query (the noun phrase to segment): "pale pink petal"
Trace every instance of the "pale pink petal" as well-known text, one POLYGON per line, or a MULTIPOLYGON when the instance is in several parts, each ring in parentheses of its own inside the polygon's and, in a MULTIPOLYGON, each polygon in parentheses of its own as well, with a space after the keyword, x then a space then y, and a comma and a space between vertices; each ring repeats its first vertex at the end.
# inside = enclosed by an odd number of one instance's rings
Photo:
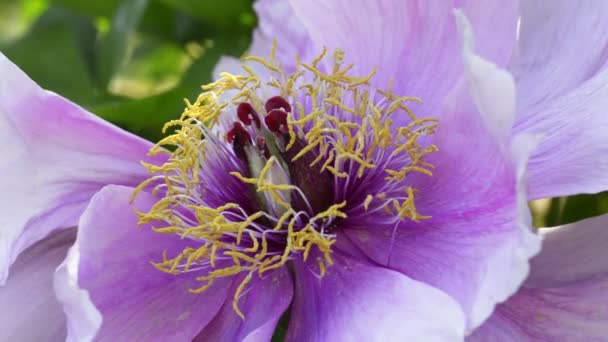
MULTIPOLYGON (((303 61, 310 62, 321 50, 315 47, 307 30, 297 17, 288 1, 280 0, 257 0, 254 4, 254 9, 258 17, 258 27, 254 30, 251 45, 247 51, 248 55, 261 57, 267 59, 271 57, 273 45, 276 41, 275 59, 286 72, 295 72, 296 55, 303 61)), ((223 56, 216 65, 213 72, 214 78, 218 79, 221 72, 229 72, 235 74, 241 74, 245 71, 242 68, 243 61, 229 56, 223 56)), ((258 63, 245 63, 259 75, 267 75, 269 71, 258 63)))
POLYGON ((254 31, 252 44, 249 50, 249 54, 268 58, 274 41, 276 40, 276 58, 288 72, 294 71, 296 56, 299 56, 301 60, 308 61, 321 51, 316 51, 312 39, 304 25, 299 20, 289 2, 282 0, 259 0, 254 3, 254 8, 259 19, 258 28, 254 31))
POLYGON ((510 73, 491 62, 481 57, 476 49, 475 38, 472 26, 465 14, 460 9, 454 12, 461 42, 463 46, 462 57, 468 89, 487 130, 499 143, 504 143, 509 138, 515 117, 515 106, 516 100, 514 79, 510 73))
MULTIPOLYGON (((227 299, 220 312, 197 336, 193 341, 246 341, 250 342, 261 341, 270 341, 279 320, 290 304, 293 296, 293 285, 290 272, 285 268, 281 268, 272 273, 267 273, 260 279, 256 273, 247 287, 245 295, 239 299, 238 306, 244 315, 246 320, 241 319, 234 311, 232 298, 227 299)), ((235 280, 232 292, 236 290, 239 282, 235 280)))
POLYGON ((5 281, 11 264, 23 250, 56 229, 74 226, 91 196, 106 184, 119 184, 136 185, 146 177, 146 171, 139 163, 145 156, 151 144, 101 120, 80 107, 57 95, 42 89, 5 57, 0 54, 0 150, 2 157, 0 164, 0 192, 2 196, 0 203, 0 284, 5 281))
POLYGON ((429 0, 412 1, 390 0, 373 1, 359 0, 352 1, 291 0, 297 18, 304 24, 318 49, 324 46, 332 50, 337 48, 345 50, 347 62, 355 63, 354 71, 364 76, 375 67, 379 68, 372 82, 382 88, 387 88, 390 79, 394 80, 394 90, 401 95, 422 97, 423 105, 413 107, 415 114, 439 116, 443 113, 439 109, 444 98, 462 77, 463 69, 459 62, 461 50, 452 9, 461 8, 470 16, 475 31, 483 33, 478 37, 478 50, 481 55, 503 65, 509 60, 515 43, 517 16, 517 2, 511 1, 460 1, 429 0))
POLYGON ((457 341, 463 338, 465 324, 463 314, 457 303, 444 293, 428 285, 411 279, 397 272, 368 264, 340 255, 335 258, 336 263, 329 268, 323 277, 317 277, 302 263, 296 264, 296 286, 287 341, 449 341, 457 341))
POLYGON ((514 62, 513 71, 516 77, 518 98, 518 115, 514 131, 518 133, 524 132, 544 135, 543 141, 530 160, 530 199, 585 193, 595 193, 608 189, 608 159, 599 157, 608 153, 608 117, 606 110, 608 101, 608 2, 600 1, 559 0, 555 1, 523 1, 519 53, 514 62))
POLYGON ((17 259, 12 268, 12 272, 6 284, 0 288, 0 306, 2 310, 0 317, 0 341, 59 341, 66 338, 66 320, 60 304, 56 299, 53 289, 53 274, 55 270, 66 256, 68 248, 75 240, 75 228, 55 233, 25 250, 17 259))
MULTIPOLYGON (((78 238, 66 261, 69 273, 58 269, 56 286, 68 313, 69 337, 76 341, 93 335, 102 340, 160 340, 190 340, 213 319, 227 299, 232 279, 221 279, 206 291, 200 294, 189 293, 189 289, 198 288, 204 284, 195 279, 201 273, 193 272, 179 276, 162 273, 149 263, 161 260, 163 250, 167 250, 169 255, 197 243, 179 237, 156 233, 147 226, 137 228, 138 219, 130 202, 133 189, 119 186, 107 186, 95 196, 80 220, 78 238), (103 316, 101 326, 92 318, 91 305, 103 316), (81 292, 75 294, 74 283, 81 292), (81 291, 88 292, 89 300, 81 291)), ((138 195, 134 205, 140 210, 147 211, 156 200, 153 196, 143 193, 138 195)))
POLYGON ((498 306, 491 318, 470 337, 469 341, 605 341, 608 333, 608 256, 608 214, 572 224, 552 229, 545 234, 541 253, 532 260, 532 267, 530 276, 520 291, 504 303, 498 306))
POLYGON ((539 251, 540 239, 532 232, 530 214, 527 206, 525 168, 529 155, 539 140, 532 136, 519 136, 511 140, 508 135, 514 114, 514 96, 494 97, 494 93, 513 94, 514 84, 508 73, 479 57, 473 50, 471 29, 463 14, 457 13, 464 44, 464 61, 467 79, 453 96, 459 101, 451 101, 448 97, 434 141, 440 150, 430 155, 427 161, 434 165, 433 176, 411 176, 411 185, 419 191, 415 195, 417 211, 432 218, 419 222, 405 221, 395 228, 377 231, 373 222, 349 221, 349 230, 345 233, 373 260, 405 274, 412 278, 432 285, 449 294, 460 303, 467 316, 467 327, 470 332, 489 317, 495 305, 513 294, 528 275, 528 260, 539 251))
MULTIPOLYGON (((608 3, 601 0, 523 0, 521 4, 521 19, 517 54, 513 62, 512 71, 516 75, 521 108, 529 108, 540 105, 569 93, 598 73, 608 61, 608 3)), ((519 116, 526 117, 532 113, 519 112, 519 116)))

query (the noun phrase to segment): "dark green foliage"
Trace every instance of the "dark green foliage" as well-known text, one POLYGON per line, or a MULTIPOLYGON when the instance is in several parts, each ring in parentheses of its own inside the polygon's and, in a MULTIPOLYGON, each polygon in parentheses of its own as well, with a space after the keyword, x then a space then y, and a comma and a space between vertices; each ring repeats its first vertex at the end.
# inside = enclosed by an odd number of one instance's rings
POLYGON ((154 141, 160 139, 163 123, 180 115, 184 106, 183 98, 194 99, 200 92, 200 86, 210 81, 212 70, 221 55, 242 56, 249 44, 255 21, 251 0, 238 0, 219 2, 212 0, 112 0, 97 2, 73 0, 38 0, 0 1, 0 10, 17 16, 0 16, 0 50, 43 87, 58 93, 128 130, 154 141), (22 25, 25 29, 15 37, 7 38, 12 28, 22 25))

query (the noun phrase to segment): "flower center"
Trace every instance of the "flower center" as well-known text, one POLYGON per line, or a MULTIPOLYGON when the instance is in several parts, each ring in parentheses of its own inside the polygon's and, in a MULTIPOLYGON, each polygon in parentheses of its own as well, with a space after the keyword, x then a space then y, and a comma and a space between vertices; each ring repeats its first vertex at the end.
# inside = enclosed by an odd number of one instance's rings
MULTIPOLYGON (((292 111, 291 105, 282 96, 274 96, 266 101, 264 107, 265 112, 263 125, 261 124, 260 115, 249 102, 242 102, 238 104, 237 111, 238 121, 234 122, 226 137, 227 142, 231 144, 235 154, 247 168, 247 177, 258 179, 265 166, 272 160, 271 166, 266 173, 266 180, 272 184, 293 184, 293 190, 278 190, 274 193, 263 193, 258 196, 258 204, 267 212, 277 216, 281 215, 291 208, 311 214, 324 211, 331 205, 333 181, 329 172, 323 172, 320 164, 314 162, 315 157, 319 158, 318 153, 311 151, 298 159, 293 159, 308 145, 304 139, 296 137, 294 142, 287 148, 290 130, 287 118, 292 111), (274 200, 277 195, 281 200, 274 200), (289 202, 289 207, 283 204, 289 202)), ((246 182, 240 174, 233 174, 246 182)), ((256 182, 254 189, 260 192, 256 182)))
POLYGON ((417 221, 428 217, 418 214, 414 202, 414 190, 408 183, 408 175, 413 172, 431 175, 431 165, 422 160, 427 154, 436 151, 436 147, 422 139, 433 134, 437 124, 436 119, 417 119, 405 104, 418 98, 396 96, 391 90, 378 90, 369 84, 374 72, 364 77, 348 76, 353 65, 343 66, 343 52, 335 51, 332 66, 326 67, 321 63, 327 60, 324 52, 309 64, 298 63, 294 74, 286 74, 273 57, 268 61, 254 56, 246 59, 265 68, 264 76, 257 74, 245 64, 244 75, 222 74, 219 80, 206 86, 194 104, 189 103, 181 119, 167 123, 165 129, 177 126, 177 130, 154 147, 150 153, 169 153, 169 160, 163 166, 146 165, 152 176, 138 187, 135 194, 150 187, 160 199, 148 213, 140 213, 140 224, 154 222, 156 232, 188 240, 192 246, 170 255, 165 250, 161 261, 153 264, 161 271, 177 275, 190 272, 200 272, 201 287, 190 291, 197 293, 204 291, 220 278, 235 277, 240 283, 234 295, 233 308, 244 319, 237 302, 254 275, 262 277, 298 257, 322 277, 332 262, 332 250, 342 229, 348 229, 348 218, 363 222, 371 216, 370 227, 407 220, 417 221), (164 145, 173 146, 172 152, 164 149, 164 145))

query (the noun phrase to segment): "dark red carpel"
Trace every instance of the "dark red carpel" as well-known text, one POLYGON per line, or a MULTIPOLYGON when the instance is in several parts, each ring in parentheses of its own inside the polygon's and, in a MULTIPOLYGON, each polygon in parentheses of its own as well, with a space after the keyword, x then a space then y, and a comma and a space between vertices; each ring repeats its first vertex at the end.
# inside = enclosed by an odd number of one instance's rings
POLYGON ((238 104, 237 110, 237 114, 239 119, 247 126, 251 125, 252 121, 255 121, 257 127, 259 130, 261 126, 261 122, 258 114, 251 104, 245 102, 238 104))
POLYGON ((251 138, 250 134, 246 131, 240 122, 234 122, 233 127, 229 132, 228 132, 226 137, 228 142, 232 144, 235 140, 241 145, 246 145, 251 143, 251 138))
POLYGON ((264 119, 266 125, 270 131, 278 133, 288 133, 287 120, 287 113, 280 109, 274 109, 268 113, 268 114, 264 119))
POLYGON ((277 109, 282 109, 284 112, 289 113, 291 112, 291 107, 289 104, 283 97, 279 96, 275 96, 269 99, 268 99, 265 105, 266 112, 269 113, 274 110, 277 109))
POLYGON ((271 156, 270 152, 266 144, 266 139, 263 137, 257 137, 256 140, 256 145, 259 151, 263 151, 265 158, 269 159, 271 156))

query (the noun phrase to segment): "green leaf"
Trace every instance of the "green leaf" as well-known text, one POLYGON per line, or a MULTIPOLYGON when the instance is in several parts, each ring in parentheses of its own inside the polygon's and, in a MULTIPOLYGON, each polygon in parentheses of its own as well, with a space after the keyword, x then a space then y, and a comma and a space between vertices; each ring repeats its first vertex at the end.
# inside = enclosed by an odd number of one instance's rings
POLYGON ((567 224, 571 223, 591 217, 601 215, 608 213, 608 192, 594 194, 583 194, 566 197, 552 198, 547 209, 535 212, 535 222, 537 227, 549 227, 567 224))
POLYGON ((285 341, 287 330, 287 329, 279 325, 278 325, 275 330, 273 335, 271 339, 271 342, 281 342, 285 341))
POLYGON ((608 192, 593 195, 585 194, 568 197, 565 201, 559 220, 559 224, 566 224, 578 221, 587 218, 600 215, 606 213, 608 210, 608 192))
POLYGON ((115 74, 123 65, 127 58, 129 45, 129 41, 137 26, 147 5, 147 0, 124 0, 117 9, 112 21, 112 25, 109 32, 100 41, 98 57, 98 74, 100 85, 106 89, 110 81, 115 74))
POLYGON ((273 335, 271 339, 271 342, 281 342, 285 341, 285 339, 289 325, 289 324, 291 317, 291 305, 285 312, 280 319, 276 327, 273 335))
POLYGON ((52 3, 59 5, 65 8, 80 14, 85 15, 92 17, 104 16, 109 17, 113 15, 120 4, 122 0, 113 0, 93 1, 71 0, 51 0, 52 3))
POLYGON ((231 0, 227 1, 207 0, 160 0, 188 14, 201 18, 206 23, 217 29, 217 32, 224 32, 247 31, 255 25, 255 18, 252 13, 252 0, 231 0))
POLYGON ((94 44, 95 30, 91 23, 77 16, 57 8, 51 8, 38 19, 24 37, 3 48, 3 52, 33 79, 43 87, 56 92, 80 104, 92 103, 98 96, 92 76, 89 62, 86 51, 94 44))
POLYGON ((171 41, 173 43, 186 43, 192 41, 198 41, 206 37, 208 37, 213 28, 203 22, 198 18, 187 14, 161 1, 150 1, 141 21, 139 29, 141 33, 160 39, 171 41))
POLYGON ((122 99, 117 99, 101 104, 89 107, 92 112, 133 132, 152 141, 158 141, 161 136, 161 130, 165 122, 179 117, 185 107, 184 99, 194 100, 200 93, 202 85, 209 83, 212 79, 212 72, 220 57, 231 52, 239 52, 238 48, 231 43, 235 40, 226 36, 206 49, 201 57, 195 60, 186 71, 178 86, 171 90, 161 94, 138 100, 122 99))
POLYGON ((89 110, 101 117, 112 122, 117 125, 151 141, 157 141, 162 137, 161 130, 165 122, 177 118, 185 106, 183 100, 184 90, 177 88, 159 95, 153 96, 147 98, 134 100, 130 99, 117 99, 100 104, 88 107, 89 110))
POLYGON ((179 79, 184 68, 185 61, 189 58, 186 52, 178 45, 150 39, 145 39, 139 44, 133 54, 133 58, 128 68, 122 70, 121 75, 125 75, 135 77, 142 80, 153 83, 161 82, 168 77, 175 77, 179 79))
MULTIPOLYGON (((85 7, 69 0, 50 0, 51 6, 32 27, 30 33, 17 42, 2 49, 5 53, 45 88, 52 90, 77 102, 96 114, 148 139, 155 141, 161 137, 161 130, 165 122, 178 117, 183 111, 185 98, 192 100, 201 92, 200 86, 210 82, 213 69, 221 55, 239 56, 249 45, 252 27, 223 31, 198 17, 192 16, 162 0, 134 0, 114 1, 97 16, 89 15, 85 7), (162 93, 144 98, 135 99, 109 94, 107 88, 113 78, 112 89, 138 90, 133 92, 117 92, 137 96, 163 91, 162 93), (101 16, 110 13, 108 7, 115 11, 113 20, 104 19, 109 29, 100 37, 96 28, 101 16), (176 87, 162 91, 176 82, 176 87), (136 35, 136 44, 131 38, 136 35)), ((251 4, 248 0, 241 3, 248 5, 235 8, 251 14, 251 4)))

